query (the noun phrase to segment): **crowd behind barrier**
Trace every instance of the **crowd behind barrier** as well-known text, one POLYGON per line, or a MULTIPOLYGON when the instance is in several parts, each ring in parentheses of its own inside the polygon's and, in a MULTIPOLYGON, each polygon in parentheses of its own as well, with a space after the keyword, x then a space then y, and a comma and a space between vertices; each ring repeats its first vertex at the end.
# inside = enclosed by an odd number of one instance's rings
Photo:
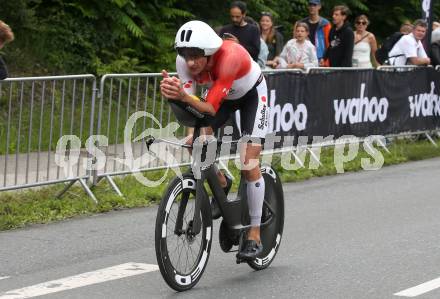
MULTIPOLYGON (((150 159, 144 142, 131 142, 131 153, 124 149, 124 128, 135 111, 145 111, 154 116, 156 120, 142 116, 134 123, 130 141, 148 129, 163 127, 168 135, 183 138, 186 134, 185 127, 177 130, 168 125, 176 119, 159 91, 160 74, 109 74, 102 77, 98 88, 96 76, 88 75, 45 77, 11 78, 0 82, 0 166, 0 191, 19 189, 66 182, 66 190, 78 181, 90 196, 97 201, 87 183, 95 184, 102 179, 107 179, 116 192, 122 195, 111 176, 131 173, 132 166, 124 162, 129 157, 141 160, 137 172, 169 167, 159 161, 150 159), (57 144, 66 156, 56 155, 57 144), (60 138, 66 135, 70 136, 60 143, 60 138), (104 138, 95 137, 102 134, 104 138), (101 156, 95 154, 102 152, 101 156)), ((371 69, 347 69, 312 68, 307 71, 297 70, 274 70, 266 71, 273 129, 281 136, 341 136, 350 134, 363 138, 373 135, 391 135, 427 133, 440 128, 440 109, 439 100, 440 74, 433 68, 400 68, 395 74, 371 69), (381 82, 385 82, 389 87, 374 88, 381 82), (353 106, 358 101, 362 111, 353 106), (414 97, 413 102, 408 102, 408 97, 414 97), (361 126, 363 119, 367 120, 365 126, 361 126), (391 111, 387 120, 386 110, 391 111), (368 108, 372 114, 367 115, 368 108)), ((184 150, 175 148, 176 166, 190 165, 190 155, 184 150)), ((334 145, 336 141, 314 144, 305 147, 334 145)), ((292 149, 279 147, 267 153, 281 152, 292 149)), ((166 150, 157 144, 159 152, 166 150)), ((387 66, 386 70, 397 70, 387 66)))

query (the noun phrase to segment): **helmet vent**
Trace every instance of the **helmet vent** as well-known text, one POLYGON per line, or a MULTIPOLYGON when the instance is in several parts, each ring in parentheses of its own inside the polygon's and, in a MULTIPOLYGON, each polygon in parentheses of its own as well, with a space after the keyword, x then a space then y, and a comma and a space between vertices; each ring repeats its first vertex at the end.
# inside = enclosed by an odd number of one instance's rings
POLYGON ((186 36, 185 41, 188 42, 189 42, 192 34, 192 30, 188 30, 186 34, 186 36))
POLYGON ((180 41, 183 42, 185 38, 185 36, 186 30, 182 30, 180 37, 180 41))

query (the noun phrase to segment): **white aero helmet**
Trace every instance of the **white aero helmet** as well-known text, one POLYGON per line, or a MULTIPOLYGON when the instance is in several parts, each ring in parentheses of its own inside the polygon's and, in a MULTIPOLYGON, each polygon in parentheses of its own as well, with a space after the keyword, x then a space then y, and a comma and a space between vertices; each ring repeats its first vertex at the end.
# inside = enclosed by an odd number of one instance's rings
POLYGON ((223 41, 209 25, 201 21, 189 21, 180 27, 176 35, 175 40, 175 47, 177 50, 181 48, 198 48, 203 50, 205 56, 210 56, 214 54, 222 45, 223 41))

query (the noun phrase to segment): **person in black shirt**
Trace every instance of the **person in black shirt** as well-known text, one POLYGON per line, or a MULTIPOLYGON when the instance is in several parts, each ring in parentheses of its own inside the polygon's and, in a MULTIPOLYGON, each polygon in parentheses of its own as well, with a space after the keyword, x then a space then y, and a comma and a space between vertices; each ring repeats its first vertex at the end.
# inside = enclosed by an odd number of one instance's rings
POLYGON ((333 10, 333 22, 334 26, 330 32, 329 39, 330 45, 326 52, 325 56, 329 61, 331 67, 352 67, 352 59, 354 44, 354 34, 349 24, 346 20, 349 13, 349 9, 344 4, 339 6, 335 6, 333 10))
MULTIPOLYGON (((14 35, 11 29, 7 24, 0 20, 0 49, 2 49, 6 43, 13 41, 14 37, 14 35)), ((2 80, 8 77, 8 73, 6 65, 1 56, 0 58, 0 80, 2 80)))
POLYGON ((303 19, 301 22, 305 22, 309 27, 309 39, 312 44, 316 47, 318 60, 323 63, 322 59, 323 59, 325 52, 329 45, 329 33, 331 29, 331 23, 326 19, 320 16, 319 13, 321 9, 321 0, 309 0, 308 8, 309 16, 303 19))
POLYGON ((221 38, 231 39, 236 41, 242 45, 249 53, 254 61, 258 61, 258 55, 260 51, 260 33, 258 27, 245 21, 246 13, 246 4, 241 1, 236 1, 231 4, 230 9, 230 15, 232 24, 226 25, 221 29, 219 34, 221 38))

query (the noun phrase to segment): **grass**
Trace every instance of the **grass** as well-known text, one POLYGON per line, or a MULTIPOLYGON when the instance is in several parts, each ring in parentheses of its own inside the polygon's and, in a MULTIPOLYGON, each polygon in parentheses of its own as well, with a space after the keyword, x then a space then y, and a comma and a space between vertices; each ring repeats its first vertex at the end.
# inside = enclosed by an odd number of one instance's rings
MULTIPOLYGON (((169 181, 174 176, 170 170, 164 183, 154 188, 148 188, 137 182, 133 176, 128 176, 114 179, 124 195, 124 198, 118 197, 105 180, 92 190, 100 202, 96 206, 79 186, 75 186, 61 199, 56 199, 56 195, 63 189, 64 185, 58 185, 32 190, 0 193, 0 230, 14 229, 37 223, 45 223, 62 220, 83 215, 88 215, 116 210, 148 206, 158 203, 169 181)), ((440 156, 440 150, 425 140, 414 142, 406 140, 397 140, 389 146, 390 154, 382 151, 385 161, 384 165, 391 165, 405 162, 431 158, 440 156)), ((296 182, 312 178, 336 174, 337 172, 333 162, 334 158, 334 152, 332 148, 322 149, 321 158, 322 166, 316 169, 303 168, 295 170, 286 171, 281 167, 279 155, 274 157, 273 164, 279 173, 283 182, 296 182)), ((352 161, 344 164, 344 171, 362 171, 360 159, 369 157, 365 151, 360 151, 358 156, 352 161)), ((157 180, 163 176, 163 171, 144 173, 151 180, 157 180)), ((238 175, 238 169, 230 161, 229 166, 234 175, 238 175)), ((237 188, 238 182, 234 182, 233 191, 237 188)), ((305 165, 308 165, 310 158, 308 154, 305 165)), ((440 146, 440 139, 436 143, 440 146)))

